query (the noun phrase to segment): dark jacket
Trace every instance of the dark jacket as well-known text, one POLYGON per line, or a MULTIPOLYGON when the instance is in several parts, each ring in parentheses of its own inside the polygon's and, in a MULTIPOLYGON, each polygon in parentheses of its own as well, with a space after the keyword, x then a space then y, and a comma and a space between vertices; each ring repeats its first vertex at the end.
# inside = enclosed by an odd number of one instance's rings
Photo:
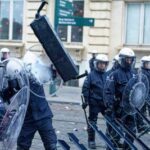
POLYGON ((132 70, 126 70, 120 67, 120 68, 113 72, 107 79, 104 91, 104 100, 106 104, 108 107, 114 105, 114 104, 117 99, 120 103, 121 102, 123 93, 124 91, 124 89, 130 79, 134 76, 135 76, 135 72, 132 70))
POLYGON ((107 73, 101 72, 95 70, 91 72, 87 77, 84 82, 82 89, 82 93, 85 99, 85 101, 86 101, 90 104, 88 105, 92 105, 103 104, 103 92, 104 86, 106 81, 107 73))
MULTIPOLYGON (((30 86, 30 90, 31 90, 29 99, 29 103, 28 108, 26 114, 26 118, 29 119, 39 120, 44 118, 47 117, 52 117, 53 115, 51 111, 49 105, 48 107, 48 103, 45 98, 42 98, 46 96, 45 95, 44 91, 43 86, 38 84, 33 81, 29 80, 30 86), (42 96, 43 97, 39 97, 34 94, 33 93, 33 92, 40 96, 42 96)), ((16 94, 16 91, 14 91, 14 88, 17 89, 18 92, 20 88, 16 79, 14 80, 10 80, 8 81, 9 85, 8 88, 3 91, 3 97, 5 100, 9 100, 10 98, 16 94)))
POLYGON ((30 88, 31 92, 30 93, 29 104, 26 115, 26 118, 30 118, 31 116, 35 119, 33 120, 38 120, 48 117, 52 117, 53 115, 46 99, 44 98, 42 98, 46 96, 45 95, 44 91, 43 86, 40 85, 32 81, 30 81, 30 88), (37 94, 37 95, 42 96, 42 97, 39 97, 32 93, 33 92, 37 94))
MULTIPOLYGON (((149 86, 150 86, 150 70, 146 69, 142 69, 142 73, 147 76, 147 78, 149 82, 149 86)), ((150 87, 149 87, 148 100, 150 101, 150 87)))

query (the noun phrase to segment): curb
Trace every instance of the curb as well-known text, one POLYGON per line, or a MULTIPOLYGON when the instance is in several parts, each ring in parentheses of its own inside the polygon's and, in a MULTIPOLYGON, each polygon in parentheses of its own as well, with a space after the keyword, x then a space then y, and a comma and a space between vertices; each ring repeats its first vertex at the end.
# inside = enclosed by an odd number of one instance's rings
POLYGON ((51 100, 47 100, 49 104, 54 104, 52 103, 56 104, 54 103, 59 104, 64 104, 77 105, 81 105, 81 103, 79 102, 75 102, 61 101, 57 101, 51 100))

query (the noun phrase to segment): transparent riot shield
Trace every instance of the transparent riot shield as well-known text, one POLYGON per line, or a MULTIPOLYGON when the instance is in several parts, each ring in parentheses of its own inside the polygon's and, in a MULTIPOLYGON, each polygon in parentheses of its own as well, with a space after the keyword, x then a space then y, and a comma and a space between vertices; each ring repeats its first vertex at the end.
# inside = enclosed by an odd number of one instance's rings
POLYGON ((12 150, 12 149, 16 143, 18 137, 24 120, 28 104, 29 98, 29 91, 27 86, 24 86, 15 96, 11 98, 10 102, 11 102, 7 109, 2 121, 0 125, 1 144, 2 150, 12 150))
POLYGON ((3 74, 0 79, 2 84, 1 89, 0 97, 2 96, 3 98, 3 95, 9 95, 10 91, 10 86, 9 81, 14 79, 17 80, 18 85, 20 88, 13 93, 14 94, 10 96, 9 100, 7 99, 8 97, 6 99, 2 98, 1 103, 2 105, 3 103, 3 116, 1 116, 0 127, 0 149, 3 150, 12 150, 15 145, 16 145, 17 139, 19 135, 20 131, 22 127, 25 116, 29 101, 29 82, 28 77, 24 68, 24 66, 22 62, 18 59, 11 58, 0 63, 4 65, 1 65, 1 70, 3 70, 3 74), (2 92, 6 90, 5 94, 2 92))
POLYGON ((149 89, 149 85, 147 77, 143 74, 139 74, 134 77, 130 79, 125 88, 123 93, 122 100, 122 106, 124 110, 127 114, 135 114, 137 112, 136 109, 137 107, 140 110, 143 106, 145 103, 145 101, 147 97, 149 89))

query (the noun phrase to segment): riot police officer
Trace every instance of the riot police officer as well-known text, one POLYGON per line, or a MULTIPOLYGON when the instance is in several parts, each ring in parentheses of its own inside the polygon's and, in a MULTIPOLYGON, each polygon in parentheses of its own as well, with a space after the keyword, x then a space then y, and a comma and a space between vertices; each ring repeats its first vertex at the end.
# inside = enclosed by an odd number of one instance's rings
MULTIPOLYGON (((37 81, 33 78, 29 76, 30 94, 29 99, 29 103, 26 114, 22 129, 21 130, 17 143, 17 150, 29 150, 31 146, 35 133, 38 131, 44 144, 45 150, 54 150, 58 149, 56 148, 57 138, 54 129, 52 125, 52 119, 53 115, 51 110, 45 97, 44 89, 42 85, 36 82, 37 81)), ((21 89, 19 79, 18 80, 19 75, 20 65, 18 65, 18 66, 10 61, 6 64, 7 75, 9 73, 11 77, 12 78, 8 79, 8 86, 3 93, 3 98, 5 99, 9 99, 13 96, 21 89), (17 71, 18 75, 16 77, 16 73, 17 71)))
POLYGON ((56 148, 57 138, 54 129, 52 125, 52 119, 53 115, 46 99, 44 98, 45 96, 44 90, 42 85, 40 85, 35 82, 31 80, 30 81, 30 87, 31 93, 30 91, 29 105, 27 110, 26 115, 23 126, 21 130, 20 134, 18 138, 17 146, 17 150, 29 150, 31 146, 35 133, 38 131, 42 140, 44 144, 45 150, 54 150, 58 149, 56 148), (37 96, 36 94, 37 92, 37 96))
POLYGON ((117 54, 114 58, 112 62, 112 67, 109 71, 108 69, 108 75, 109 75, 114 71, 119 68, 119 55, 117 54))
MULTIPOLYGON (((141 61, 141 65, 142 73, 147 76, 148 82, 149 80, 149 86, 150 84, 150 56, 145 56, 143 57, 142 57, 141 61)), ((147 100, 149 104, 146 106, 145 105, 145 110, 147 106, 149 113, 150 116, 150 105, 149 107, 150 103, 150 88, 149 91, 148 95, 147 100)), ((145 112, 146 114, 146 111, 145 112)))
MULTIPOLYGON (((132 115, 127 114, 124 109, 122 103, 122 97, 125 87, 130 79, 135 76, 133 69, 135 62, 135 55, 132 49, 128 48, 123 48, 119 53, 119 63, 120 67, 110 75, 106 82, 104 93, 104 99, 107 109, 107 114, 113 119, 114 119, 113 117, 121 119, 125 125, 127 125, 129 129, 135 132, 135 125, 134 116, 132 115)), ((111 139, 114 144, 115 147, 120 147, 120 138, 115 131, 112 130, 107 133, 111 139)), ((129 150, 130 149, 129 145, 125 142, 124 141, 123 147, 125 150, 129 150)), ((133 143, 133 140, 128 134, 124 135, 131 140, 133 143)))
MULTIPOLYGON (((148 80, 150 85, 150 60, 148 56, 145 56, 141 58, 141 71, 145 76, 146 74, 146 76, 148 80)), ((143 117, 140 117, 137 113, 137 119, 136 117, 137 125, 137 129, 139 133, 147 129, 148 127, 149 126, 145 124, 142 118, 143 117)), ((150 108, 148 103, 144 103, 146 104, 142 107, 141 111, 146 118, 147 116, 147 109, 148 109, 150 108)), ((150 91, 149 89, 148 95, 146 101, 149 102, 150 102, 150 91)))
MULTIPOLYGON (((98 54, 94 62, 94 70, 91 72, 89 74, 86 79, 85 78, 84 84, 82 88, 82 93, 85 99, 85 104, 82 105, 83 109, 85 109, 89 104, 89 115, 88 119, 91 124, 96 124, 97 122, 98 113, 101 112, 103 115, 105 110, 105 109, 103 101, 103 91, 106 80, 107 73, 106 72, 107 67, 109 62, 107 56, 103 54, 98 54)), ((96 149, 95 138, 95 133, 93 129, 89 126, 88 127, 88 142, 89 148, 94 149, 96 149)))

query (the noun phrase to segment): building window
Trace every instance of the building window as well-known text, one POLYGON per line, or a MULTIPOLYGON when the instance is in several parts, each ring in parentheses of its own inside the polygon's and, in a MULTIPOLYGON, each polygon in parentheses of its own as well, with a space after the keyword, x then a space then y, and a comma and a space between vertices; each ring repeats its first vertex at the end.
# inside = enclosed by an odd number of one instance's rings
MULTIPOLYGON (((65 42, 82 42, 83 40, 83 27, 77 26, 64 26, 60 25, 56 27, 56 30, 61 40, 65 42)), ((73 0, 73 16, 78 17, 83 17, 84 15, 84 1, 82 0, 73 0)))
POLYGON ((0 40, 22 40, 22 36, 23 22, 23 0, 0 0, 0 40))
POLYGON ((150 3, 127 3, 126 22, 126 30, 125 43, 128 45, 150 45, 150 3))

